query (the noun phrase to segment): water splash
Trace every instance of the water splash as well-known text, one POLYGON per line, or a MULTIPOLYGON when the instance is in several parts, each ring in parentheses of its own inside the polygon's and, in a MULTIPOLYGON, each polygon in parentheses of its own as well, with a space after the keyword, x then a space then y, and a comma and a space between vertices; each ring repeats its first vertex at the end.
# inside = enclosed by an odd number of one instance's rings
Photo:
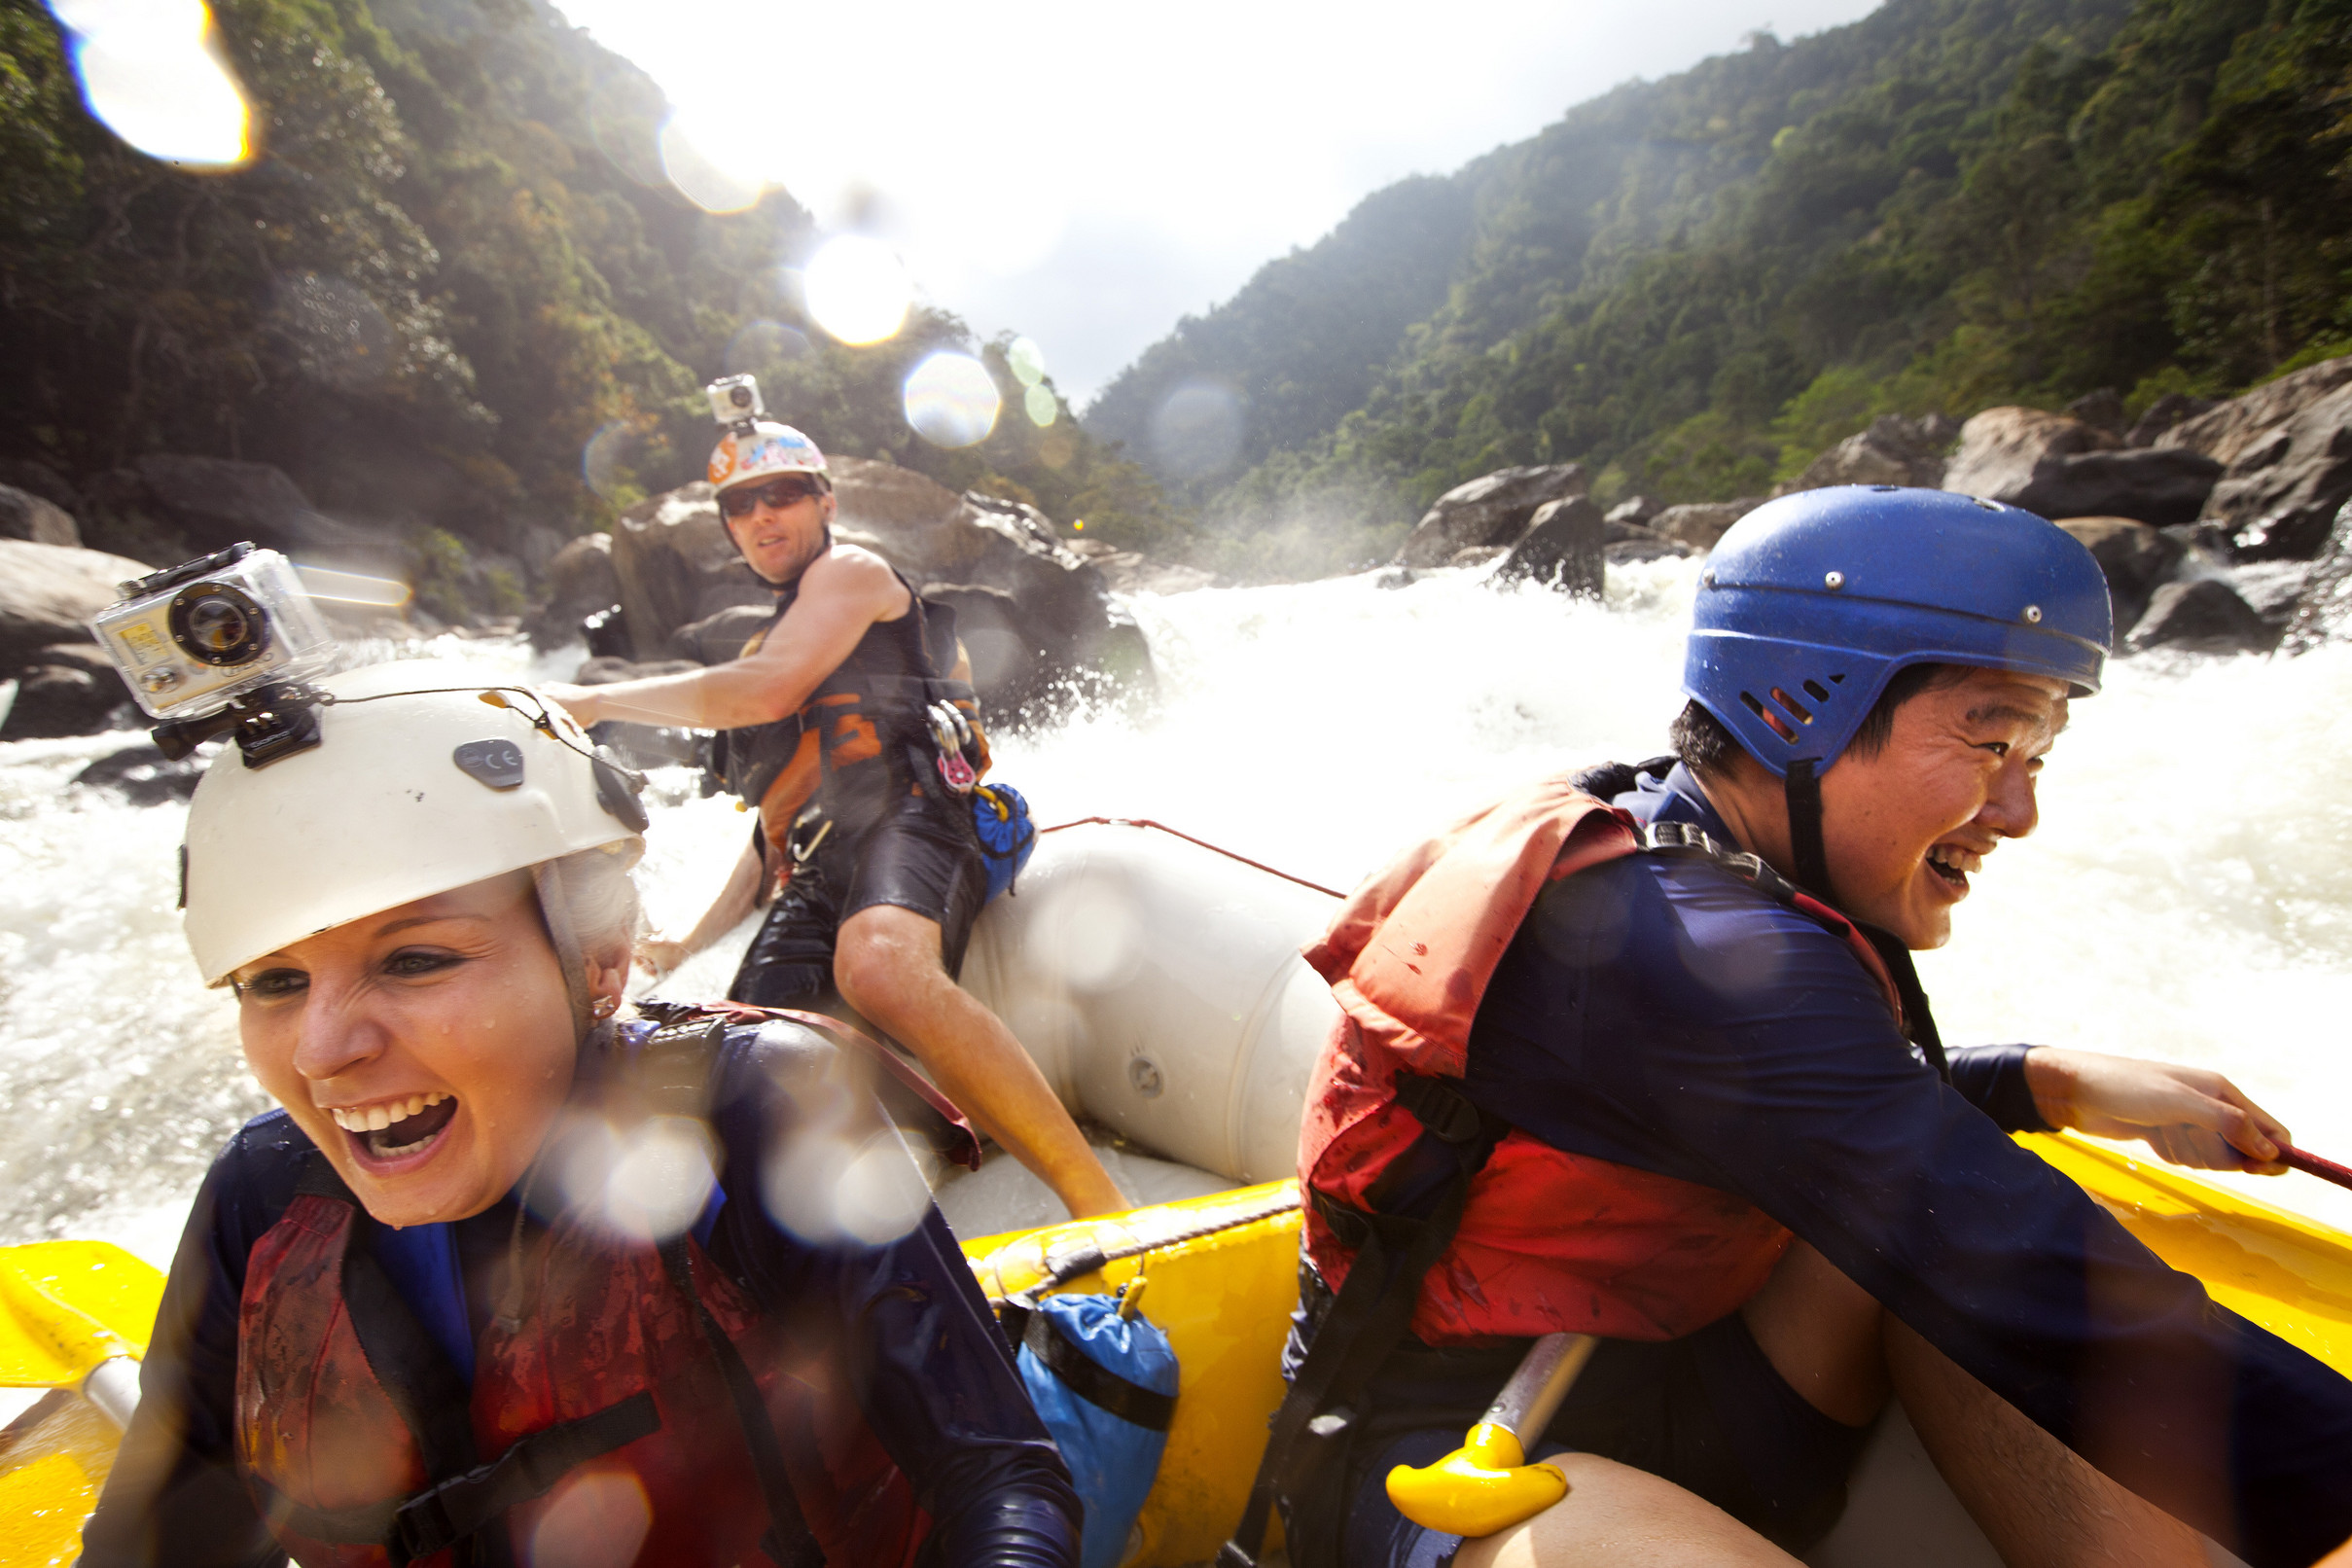
MULTIPOLYGON (((1954 944, 1920 964, 1951 1041, 2034 1040, 2196 1062, 2227 1072, 2321 1154, 2352 1153, 2342 1036, 2352 1003, 2352 645, 2289 659, 2130 659, 2114 665, 2106 694, 2080 703, 2044 777, 2042 831, 1994 854, 1957 918, 1954 944)), ((1331 886, 1349 886, 1407 840, 1526 777, 1602 760, 1654 756, 1674 711, 1694 565, 1671 559, 1612 571, 1604 603, 1567 601, 1540 588, 1495 589, 1471 572, 1436 572, 1395 590, 1367 576, 1297 586, 1137 597, 1162 686, 1155 712, 1087 712, 1054 728, 997 736, 998 773, 1029 795, 1043 823, 1092 814, 1151 816, 1331 886)), ((165 1256, 195 1184, 230 1130, 267 1103, 237 1058, 232 1004, 198 985, 172 907, 182 806, 142 806, 69 780, 131 735, 0 745, 0 1096, 16 1113, 0 1132, 0 1239, 95 1233, 165 1256)), ((655 924, 683 931, 717 891, 750 829, 730 800, 699 798, 688 772, 656 774, 650 849, 640 876, 655 924)), ((2234 1180, 2257 1195, 2352 1227, 2352 1197, 2301 1177, 2234 1180)), ((676 997, 723 993, 748 931, 694 960, 660 988, 676 997)), ((435 655, 529 670, 522 648, 441 638, 435 655)), ((543 675, 567 675, 578 651, 544 660, 543 675)))

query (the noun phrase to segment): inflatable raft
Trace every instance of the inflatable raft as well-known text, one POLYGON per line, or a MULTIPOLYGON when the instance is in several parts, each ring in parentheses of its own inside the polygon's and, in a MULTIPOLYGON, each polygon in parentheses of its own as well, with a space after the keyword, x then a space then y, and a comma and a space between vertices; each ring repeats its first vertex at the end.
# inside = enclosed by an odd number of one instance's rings
MULTIPOLYGON (((965 981, 1009 1020, 1071 1109, 1159 1154, 1235 1184, 1230 1191, 1101 1219, 970 1238, 964 1244, 984 1293, 997 1301, 1028 1291, 1098 1293, 1148 1280, 1141 1309, 1168 1334, 1182 1378, 1160 1471, 1123 1556, 1124 1568, 1169 1568, 1211 1559, 1237 1516, 1281 1388, 1277 1361, 1294 1299, 1300 1203, 1292 1172, 1303 1085, 1336 1008, 1296 948, 1328 919, 1334 897, 1164 833, 1111 823, 1048 836, 1014 897, 991 906, 967 955, 965 981)), ((0 1361, 0 1382, 57 1388, 0 1435, 0 1565, 67 1563, 113 1457, 125 1360, 143 1351, 162 1284, 155 1269, 103 1243, 49 1243, 0 1251, 0 1303, 20 1366, 0 1361)), ((2197 1178, 2067 1134, 2019 1140, 2079 1184, 2166 1262, 2200 1278, 2217 1301, 2352 1376, 2352 1236, 2197 1178)), ((1933 1469, 1898 1408, 1882 1419, 1857 1471, 1845 1518, 1807 1559, 1821 1568, 1997 1568, 1998 1558, 1933 1469)))

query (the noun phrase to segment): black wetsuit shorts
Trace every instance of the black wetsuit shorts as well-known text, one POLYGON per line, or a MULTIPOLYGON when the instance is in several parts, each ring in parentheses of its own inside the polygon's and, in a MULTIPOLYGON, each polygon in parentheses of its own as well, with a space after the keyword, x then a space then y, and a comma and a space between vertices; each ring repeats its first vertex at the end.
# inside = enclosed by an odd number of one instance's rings
MULTIPOLYGON (((1870 1429, 1846 1426, 1818 1411, 1778 1374, 1735 1312, 1692 1335, 1663 1342, 1608 1340, 1599 1347, 1530 1457, 1584 1451, 1645 1470, 1693 1492, 1790 1550, 1802 1550, 1828 1531, 1843 1510, 1846 1479, 1870 1429)), ((1387 1501, 1384 1479, 1394 1465, 1426 1466, 1455 1449, 1482 1407, 1461 1399, 1467 1384, 1498 1388, 1515 1366, 1524 1343, 1497 1351, 1405 1351, 1384 1368, 1375 1404, 1447 1410, 1443 1419, 1399 1432, 1393 1422, 1350 1457, 1340 1536, 1342 1568, 1432 1568, 1449 1561, 1461 1539, 1411 1524, 1387 1501)))
POLYGON ((974 921, 985 901, 987 877, 968 805, 961 798, 909 795, 862 835, 848 839, 830 833, 778 895, 729 989, 729 999, 763 1006, 817 1008, 835 999, 834 962, 838 927, 853 914, 879 904, 904 908, 939 923, 943 965, 951 978, 958 975, 974 921))

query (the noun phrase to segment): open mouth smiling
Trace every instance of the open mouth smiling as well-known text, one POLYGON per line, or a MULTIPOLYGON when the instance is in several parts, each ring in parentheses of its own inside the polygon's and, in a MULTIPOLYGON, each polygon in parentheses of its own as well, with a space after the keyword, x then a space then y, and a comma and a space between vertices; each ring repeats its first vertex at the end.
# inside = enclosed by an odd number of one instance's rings
POLYGON ((450 1123, 459 1106, 456 1098, 437 1091, 359 1106, 322 1107, 346 1134, 363 1162, 372 1165, 406 1162, 424 1155, 450 1123))
POLYGON ((1970 888, 1969 874, 1981 869, 1983 855, 1959 845, 1940 843, 1932 846, 1927 853, 1925 863, 1929 871, 1954 891, 1965 894, 1970 888))

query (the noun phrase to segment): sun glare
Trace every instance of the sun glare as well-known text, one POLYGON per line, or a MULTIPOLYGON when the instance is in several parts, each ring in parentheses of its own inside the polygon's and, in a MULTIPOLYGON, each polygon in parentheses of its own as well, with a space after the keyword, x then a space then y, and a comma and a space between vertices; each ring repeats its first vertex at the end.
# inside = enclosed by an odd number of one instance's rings
POLYGON ((743 211, 756 204, 766 188, 765 177, 738 151, 735 137, 725 128, 680 112, 672 114, 659 132, 658 147, 662 169, 673 187, 696 205, 714 214, 743 211))
POLYGON ((90 112, 125 142, 142 153, 194 171, 220 172, 243 165, 253 155, 250 105, 219 48, 209 12, 200 0, 52 0, 52 11, 70 35, 68 51, 90 112))
POLYGON ((906 267, 894 249, 878 240, 852 234, 831 239, 807 265, 802 281, 807 311, 818 326, 842 342, 857 345, 882 341, 899 332, 912 303, 912 286, 906 267))
POLYGON ((939 351, 924 359, 908 377, 904 391, 906 417, 918 434, 939 446, 954 448, 977 445, 992 433, 1001 409, 1001 394, 985 366, 972 356, 952 351, 939 351))

